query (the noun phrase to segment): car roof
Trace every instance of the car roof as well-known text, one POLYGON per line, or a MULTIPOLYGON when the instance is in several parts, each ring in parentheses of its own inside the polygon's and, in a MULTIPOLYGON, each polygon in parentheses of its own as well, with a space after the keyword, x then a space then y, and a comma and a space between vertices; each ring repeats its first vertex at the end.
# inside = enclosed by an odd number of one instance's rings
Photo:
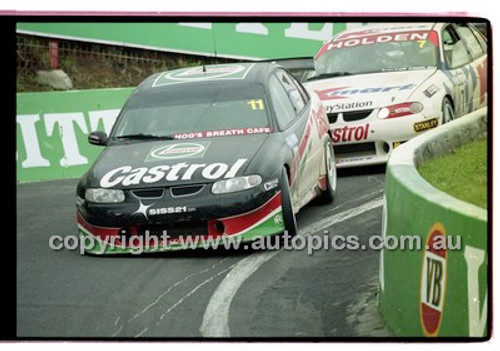
POLYGON ((153 89, 184 86, 187 84, 205 84, 215 82, 234 82, 263 83, 272 71, 279 66, 274 63, 266 62, 244 62, 242 63, 234 63, 210 65, 190 67, 170 70, 155 74, 149 77, 139 85, 138 89, 144 91, 153 89))

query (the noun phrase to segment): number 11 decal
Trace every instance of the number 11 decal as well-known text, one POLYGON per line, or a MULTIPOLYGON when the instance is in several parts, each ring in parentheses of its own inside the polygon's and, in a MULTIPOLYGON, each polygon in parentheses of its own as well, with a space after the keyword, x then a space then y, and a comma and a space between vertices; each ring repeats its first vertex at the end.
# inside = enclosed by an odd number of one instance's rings
POLYGON ((257 99, 259 100, 250 100, 246 103, 251 107, 252 110, 263 110, 264 108, 263 102, 262 99, 257 99))

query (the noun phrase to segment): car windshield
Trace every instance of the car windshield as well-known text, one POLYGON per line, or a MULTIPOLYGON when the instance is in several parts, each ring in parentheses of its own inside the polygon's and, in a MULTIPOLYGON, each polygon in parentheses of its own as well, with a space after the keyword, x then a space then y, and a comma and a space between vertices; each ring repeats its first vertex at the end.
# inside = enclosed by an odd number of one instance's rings
POLYGON ((226 82, 211 82, 191 84, 178 83, 168 87, 152 88, 145 92, 137 92, 129 100, 121 113, 114 131, 111 137, 115 139, 124 139, 128 137, 137 139, 160 138, 174 137, 179 134, 192 133, 208 131, 231 130, 243 128, 265 128, 269 126, 266 101, 263 87, 257 84, 238 82, 240 83, 226 82))
POLYGON ((315 68, 319 78, 331 76, 341 76, 354 74, 375 73, 379 72, 424 69, 437 67, 438 58, 437 41, 437 33, 432 32, 406 33, 372 34, 367 36, 344 37, 340 36, 325 44, 315 58, 315 68))

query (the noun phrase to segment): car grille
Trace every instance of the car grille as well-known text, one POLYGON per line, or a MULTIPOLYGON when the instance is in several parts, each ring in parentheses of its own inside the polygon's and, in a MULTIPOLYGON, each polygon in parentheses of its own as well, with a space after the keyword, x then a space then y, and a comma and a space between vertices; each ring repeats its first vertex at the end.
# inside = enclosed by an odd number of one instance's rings
POLYGON ((345 112, 335 113, 327 113, 327 116, 330 124, 338 123, 337 122, 340 114, 341 116, 342 114, 342 119, 346 122, 358 121, 366 118, 369 117, 373 110, 374 109, 369 109, 371 110, 362 110, 345 112))
POLYGON ((365 143, 350 144, 334 146, 334 151, 336 156, 341 156, 339 157, 348 156, 352 157, 372 155, 376 154, 375 143, 373 142, 369 142, 365 143))
POLYGON ((149 189, 141 189, 133 190, 131 191, 133 195, 139 198, 160 198, 162 197, 164 193, 164 189, 162 188, 151 188, 149 189))
POLYGON ((168 188, 155 188, 139 189, 131 190, 131 192, 135 197, 140 198, 149 199, 156 198, 160 198, 164 196, 164 192, 168 189, 172 197, 183 197, 195 195, 201 192, 205 186, 205 183, 200 185, 184 186, 180 186, 168 188))
POLYGON ((174 187, 170 188, 171 195, 174 197, 182 197, 195 195, 202 191, 205 186, 206 185, 194 185, 192 186, 184 186, 174 187))

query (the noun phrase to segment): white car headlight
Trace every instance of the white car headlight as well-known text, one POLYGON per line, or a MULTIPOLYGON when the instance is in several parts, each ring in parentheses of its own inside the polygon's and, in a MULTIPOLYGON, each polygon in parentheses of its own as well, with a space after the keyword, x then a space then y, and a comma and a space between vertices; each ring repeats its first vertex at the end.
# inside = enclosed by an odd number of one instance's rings
POLYGON ((219 194, 235 192, 248 189, 253 188, 261 184, 262 180, 261 175, 251 175, 247 176, 237 177, 225 180, 219 181, 214 183, 212 187, 212 194, 219 194))
POLYGON ((90 202, 99 203, 119 203, 125 200, 124 192, 122 190, 116 189, 91 188, 90 188, 86 190, 85 195, 85 199, 90 202))

